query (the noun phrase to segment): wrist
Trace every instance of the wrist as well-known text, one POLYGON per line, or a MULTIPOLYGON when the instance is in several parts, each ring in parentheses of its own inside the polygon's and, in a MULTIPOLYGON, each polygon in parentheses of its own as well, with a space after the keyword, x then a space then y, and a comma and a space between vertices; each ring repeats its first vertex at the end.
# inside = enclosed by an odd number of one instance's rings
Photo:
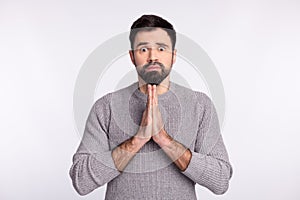
POLYGON ((136 135, 132 137, 131 140, 132 145, 138 147, 136 148, 140 148, 146 144, 151 138, 147 138, 139 136, 140 135, 136 135))
POLYGON ((169 145, 173 140, 173 138, 169 135, 168 134, 163 128, 158 134, 152 136, 152 139, 161 147, 163 147, 169 145))

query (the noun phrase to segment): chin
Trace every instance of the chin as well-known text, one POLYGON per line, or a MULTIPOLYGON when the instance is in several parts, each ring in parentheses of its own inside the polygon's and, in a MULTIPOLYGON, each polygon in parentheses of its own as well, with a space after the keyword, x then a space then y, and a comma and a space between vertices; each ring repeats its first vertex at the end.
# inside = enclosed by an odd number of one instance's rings
POLYGON ((160 83, 155 83, 149 82, 148 84, 152 85, 153 86, 154 85, 158 86, 159 84, 160 83))

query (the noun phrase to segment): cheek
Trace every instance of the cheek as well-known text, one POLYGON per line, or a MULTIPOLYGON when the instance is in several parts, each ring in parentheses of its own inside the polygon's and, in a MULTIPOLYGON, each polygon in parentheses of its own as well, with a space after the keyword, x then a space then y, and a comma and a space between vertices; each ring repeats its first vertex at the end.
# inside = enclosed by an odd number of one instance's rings
POLYGON ((171 64, 173 60, 172 61, 172 56, 170 55, 166 55, 168 56, 165 56, 162 60, 164 63, 170 65, 171 64))
POLYGON ((136 55, 135 57, 135 61, 137 65, 143 64, 143 63, 147 62, 147 60, 144 56, 136 55))

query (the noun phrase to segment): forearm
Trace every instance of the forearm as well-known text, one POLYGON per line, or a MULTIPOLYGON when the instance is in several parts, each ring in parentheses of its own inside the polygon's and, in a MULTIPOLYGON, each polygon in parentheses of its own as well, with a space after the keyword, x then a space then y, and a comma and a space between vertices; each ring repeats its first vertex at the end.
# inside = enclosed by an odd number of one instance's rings
MULTIPOLYGON (((229 185, 229 181, 232 175, 232 167, 229 161, 226 149, 222 139, 221 135, 219 135, 208 149, 202 145, 202 149, 200 151, 197 147, 194 152, 192 149, 192 158, 187 169, 183 173, 192 180, 197 183, 207 188, 216 194, 224 194, 228 189, 229 185)), ((196 143, 197 145, 200 143, 196 143)))
POLYGON ((69 172, 74 187, 77 192, 81 195, 85 195, 91 192, 95 189, 107 183, 119 175, 121 173, 116 169, 114 168, 114 164, 111 155, 110 151, 98 153, 92 153, 81 148, 80 148, 78 152, 73 156, 73 164, 69 172))
POLYGON ((197 183, 207 188, 216 194, 224 194, 228 189, 229 185, 229 181, 232 175, 232 168, 228 160, 223 160, 210 155, 206 155, 196 152, 192 152, 192 158, 187 169, 183 173, 192 180, 197 183))
POLYGON ((114 161, 116 167, 120 172, 123 171, 130 161, 135 155, 143 146, 147 141, 134 136, 134 137, 131 138, 125 141, 121 144, 116 147, 112 152, 112 157, 114 161))
POLYGON ((191 151, 185 147, 180 143, 176 141, 163 130, 157 135, 153 137, 154 141, 161 147, 166 154, 176 165, 181 171, 184 171, 187 167, 188 166, 191 159, 192 155, 191 151))

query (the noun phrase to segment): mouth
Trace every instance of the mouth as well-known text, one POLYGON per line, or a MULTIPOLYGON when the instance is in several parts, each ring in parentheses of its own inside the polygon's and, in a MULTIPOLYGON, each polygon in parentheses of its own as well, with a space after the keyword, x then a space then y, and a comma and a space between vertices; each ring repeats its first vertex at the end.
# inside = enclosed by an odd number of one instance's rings
POLYGON ((156 71, 161 69, 162 68, 158 65, 151 65, 145 69, 147 70, 145 71, 156 71))

